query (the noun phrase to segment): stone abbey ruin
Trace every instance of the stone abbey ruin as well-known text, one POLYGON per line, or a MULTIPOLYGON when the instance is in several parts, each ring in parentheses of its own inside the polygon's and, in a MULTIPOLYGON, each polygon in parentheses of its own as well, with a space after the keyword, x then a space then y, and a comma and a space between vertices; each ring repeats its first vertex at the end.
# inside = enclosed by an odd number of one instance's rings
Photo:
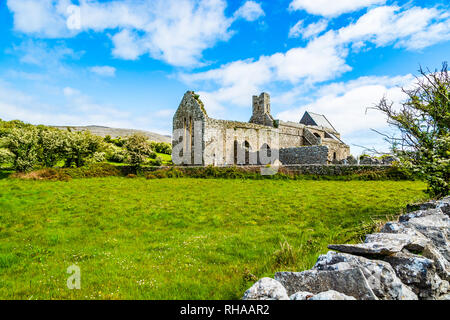
POLYGON ((259 96, 253 96, 253 112, 249 122, 243 122, 213 119, 208 116, 203 103, 193 91, 187 91, 184 96, 173 118, 173 132, 172 139, 173 151, 172 156, 175 164, 184 165, 213 165, 217 166, 228 165, 263 165, 276 163, 285 165, 308 164, 325 164, 345 160, 350 154, 350 147, 341 140, 340 135, 325 116, 306 111, 299 123, 274 119, 271 114, 270 95, 264 92, 259 96))

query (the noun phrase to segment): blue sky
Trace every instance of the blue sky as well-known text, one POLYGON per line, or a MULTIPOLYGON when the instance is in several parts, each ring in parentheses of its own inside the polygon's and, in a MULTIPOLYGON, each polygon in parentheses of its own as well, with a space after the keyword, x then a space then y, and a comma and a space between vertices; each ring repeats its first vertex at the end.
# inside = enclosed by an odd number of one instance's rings
POLYGON ((385 95, 397 104, 404 98, 399 87, 412 85, 420 65, 434 69, 450 58, 450 6, 447 1, 329 0, 274 0, 270 1, 220 0, 155 0, 151 1, 49 0, 1 0, 0 8, 0 118, 6 120, 17 119, 36 124, 61 125, 99 125, 143 129, 166 134, 171 134, 172 117, 185 91, 193 90, 199 93, 211 117, 248 121, 251 115, 251 97, 264 91, 271 94, 273 115, 283 120, 298 121, 305 110, 325 114, 343 136, 355 155, 363 152, 358 146, 375 147, 381 150, 387 148, 381 137, 371 132, 370 128, 389 132, 384 117, 375 111, 365 111, 385 95))

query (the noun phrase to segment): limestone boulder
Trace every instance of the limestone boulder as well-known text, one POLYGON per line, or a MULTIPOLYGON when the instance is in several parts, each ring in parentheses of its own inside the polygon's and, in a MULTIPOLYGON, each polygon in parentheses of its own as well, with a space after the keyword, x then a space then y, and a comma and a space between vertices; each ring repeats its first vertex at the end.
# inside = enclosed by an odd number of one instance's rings
POLYGON ((443 213, 441 209, 439 208, 433 208, 431 209, 414 211, 406 214, 399 217, 399 222, 403 222, 410 221, 408 220, 415 218, 419 218, 434 215, 443 215, 443 213))
POLYGON ((315 295, 308 299, 309 300, 356 300, 354 297, 343 294, 339 292, 332 290, 328 290, 330 291, 322 292, 320 293, 315 295))
POLYGON ((354 269, 325 271, 315 270, 309 270, 301 272, 277 272, 275 275, 275 279, 281 283, 286 288, 287 292, 291 295, 300 291, 306 291, 315 294, 331 290, 333 290, 355 298, 359 300, 377 300, 376 296, 370 287, 360 268, 352 268, 354 269))
POLYGON ((450 264, 434 245, 430 244, 422 251, 422 256, 431 260, 432 260, 437 273, 441 278, 445 280, 450 281, 450 264))
POLYGON ((448 238, 450 231, 450 218, 442 213, 437 214, 429 215, 421 217, 416 217, 412 218, 407 221, 403 222, 406 227, 415 229, 426 237, 431 240, 434 245, 445 258, 448 261, 450 261, 450 244, 448 238))
POLYGON ((450 215, 450 195, 439 200, 434 200, 423 203, 415 204, 411 204, 407 206, 407 211, 410 212, 420 210, 436 209, 440 209, 444 214, 449 215, 450 215))
POLYGON ((392 241, 390 242, 377 242, 354 244, 336 244, 328 245, 329 249, 341 252, 346 253, 363 256, 384 256, 393 254, 399 252, 403 249, 404 245, 403 241, 392 241))
POLYGON ((305 291, 300 291, 295 293, 290 296, 290 300, 307 300, 313 297, 314 295, 313 293, 305 291))
POLYGON ((243 300, 289 300, 286 290, 281 283, 271 278, 266 277, 261 279, 258 281, 244 293, 243 300))
POLYGON ((384 300, 417 300, 418 298, 416 294, 398 278, 395 271, 389 263, 379 260, 373 260, 358 256, 330 251, 328 253, 319 257, 313 269, 325 271, 341 271, 359 267, 367 281, 369 286, 377 297, 378 298, 384 300))
POLYGON ((405 253, 397 253, 393 255, 385 257, 384 261, 388 262, 393 268, 398 276, 404 284, 408 285, 421 299, 431 299, 439 297, 441 295, 446 293, 448 289, 448 282, 440 278, 437 273, 432 260, 421 256, 405 253))
POLYGON ((420 233, 414 234, 416 235, 410 234, 406 234, 378 233, 366 235, 365 243, 386 243, 384 244, 393 243, 398 243, 401 245, 408 250, 417 251, 422 251, 432 242, 427 238, 420 233))

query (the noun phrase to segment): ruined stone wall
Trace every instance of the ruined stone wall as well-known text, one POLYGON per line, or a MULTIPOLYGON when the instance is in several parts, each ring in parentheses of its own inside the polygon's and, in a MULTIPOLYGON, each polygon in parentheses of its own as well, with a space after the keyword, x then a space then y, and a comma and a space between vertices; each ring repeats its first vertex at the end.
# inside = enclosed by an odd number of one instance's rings
MULTIPOLYGON (((184 160, 183 164, 191 164, 195 163, 193 146, 195 141, 200 144, 203 151, 205 147, 203 133, 205 129, 205 124, 208 117, 202 102, 198 99, 196 99, 194 93, 188 91, 184 96, 173 118, 173 132, 182 130, 181 136, 177 137, 173 135, 172 140, 172 146, 173 150, 172 155, 172 159, 176 156, 173 152, 179 152, 177 156, 184 157, 184 160), (183 154, 183 151, 178 151, 183 144, 184 144, 186 154, 183 154), (199 130, 195 130, 195 123, 201 123, 199 130)), ((202 162, 197 164, 202 164, 203 160, 199 160, 202 162)))
POLYGON ((303 138, 303 134, 304 126, 299 124, 282 122, 279 126, 279 147, 282 148, 299 147, 305 145, 303 138))
MULTIPOLYGON (((173 118, 173 130, 184 131, 181 135, 174 136, 172 140, 173 156, 182 155, 184 165, 215 165, 246 164, 265 164, 258 153, 263 148, 267 146, 271 150, 284 150, 280 159, 281 163, 294 164, 296 160, 298 164, 323 163, 323 152, 312 152, 297 148, 303 146, 318 146, 323 145, 329 148, 327 158, 328 162, 343 160, 350 154, 349 147, 343 143, 327 137, 326 129, 321 127, 312 127, 297 123, 280 121, 276 123, 270 115, 270 98, 268 94, 253 97, 253 114, 251 122, 228 121, 209 118, 202 102, 194 92, 188 91, 184 96, 173 118), (196 122, 200 122, 200 128, 195 127, 196 122), (180 146, 185 150, 180 152, 180 146), (241 159, 243 153, 246 159, 241 159)), ((309 150, 325 150, 324 148, 309 150)))
POLYGON ((328 147, 324 146, 302 146, 304 147, 299 147, 280 149, 279 152, 280 160, 283 165, 300 164, 326 164, 328 159, 328 147))
POLYGON ((322 145, 327 146, 329 151, 328 156, 328 161, 331 162, 335 160, 340 161, 346 159, 349 155, 350 157, 350 147, 344 144, 332 139, 330 139, 324 138, 326 139, 322 139, 322 145))
POLYGON ((204 161, 204 165, 222 165, 245 164, 258 164, 258 152, 266 143, 270 148, 274 143, 273 138, 278 132, 277 130, 266 126, 250 123, 232 121, 218 120, 209 118, 206 123, 204 137, 205 144, 204 161))

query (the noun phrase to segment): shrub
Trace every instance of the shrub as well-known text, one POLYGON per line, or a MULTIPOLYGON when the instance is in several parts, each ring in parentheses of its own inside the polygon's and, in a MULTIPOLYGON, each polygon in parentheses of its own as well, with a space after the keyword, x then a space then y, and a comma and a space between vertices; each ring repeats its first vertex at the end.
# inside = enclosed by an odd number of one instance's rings
POLYGON ((54 167, 61 159, 65 159, 65 140, 66 134, 62 131, 58 129, 42 128, 42 126, 39 130, 38 153, 38 158, 40 163, 45 167, 54 167))
POLYGON ((8 165, 12 164, 14 160, 14 156, 8 149, 0 148, 0 166, 4 165, 8 165))
POLYGON ((65 167, 81 167, 86 164, 89 158, 93 158, 96 153, 101 151, 105 149, 105 146, 101 137, 95 136, 88 131, 84 131, 80 132, 66 132, 64 151, 66 159, 65 160, 65 167))
POLYGON ((13 128, 4 133, 3 135, 1 147, 8 149, 11 154, 13 154, 13 169, 19 172, 27 172, 34 168, 38 163, 38 144, 39 140, 38 131, 34 126, 29 128, 13 128))
POLYGON ((172 145, 168 143, 160 142, 151 142, 151 147, 155 152, 164 154, 171 155, 172 151, 172 145))
POLYGON ((34 171, 27 173, 18 173, 12 174, 12 178, 16 178, 28 180, 37 180, 60 181, 68 181, 72 179, 69 175, 62 170, 60 169, 48 168, 44 168, 46 169, 42 169, 35 171, 34 171))
POLYGON ((125 149, 117 146, 113 144, 108 144, 106 148, 106 160, 117 163, 123 163, 127 161, 127 153, 125 149))
POLYGON ((64 169, 64 172, 73 178, 87 178, 100 177, 119 176, 123 176, 119 168, 113 165, 106 163, 95 163, 83 167, 77 168, 68 168, 64 169))
POLYGON ((138 169, 146 160, 149 157, 155 156, 154 152, 153 152, 149 143, 144 135, 140 134, 133 134, 127 138, 127 140, 125 144, 125 148, 127 152, 129 161, 132 166, 138 169))
POLYGON ((153 166, 161 166, 162 164, 162 159, 159 157, 154 158, 156 159, 147 159, 149 160, 145 163, 148 165, 153 166))

